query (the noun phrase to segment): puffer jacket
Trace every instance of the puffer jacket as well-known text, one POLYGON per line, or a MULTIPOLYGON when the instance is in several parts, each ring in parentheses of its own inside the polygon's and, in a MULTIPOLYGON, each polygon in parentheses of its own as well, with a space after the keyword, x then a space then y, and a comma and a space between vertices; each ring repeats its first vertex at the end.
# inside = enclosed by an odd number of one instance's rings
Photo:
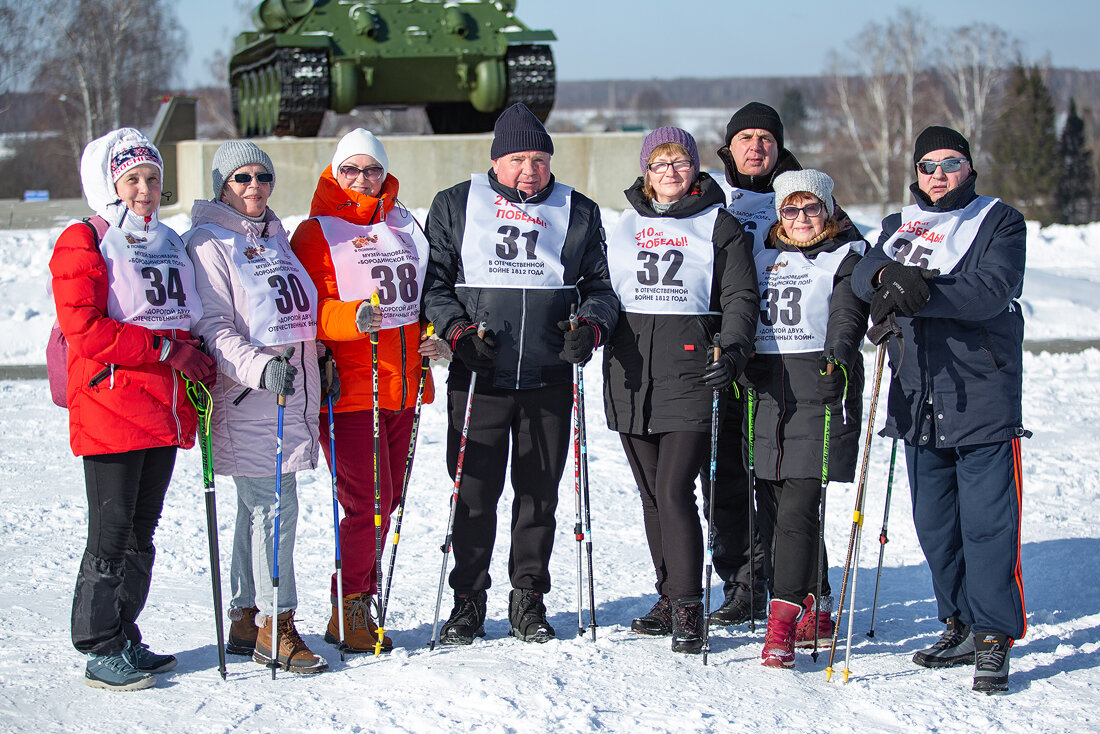
MULTIPOLYGON (((320 224, 314 217, 331 216, 365 226, 383 221, 387 213, 395 206, 399 183, 393 175, 387 175, 376 199, 340 187, 329 165, 321 174, 311 205, 310 218, 299 224, 291 239, 292 249, 306 269, 318 291, 318 338, 333 351, 341 382, 341 396, 334 409, 339 413, 373 409, 371 347, 368 334, 360 333, 355 325, 355 314, 363 299, 340 301, 335 271, 327 242, 320 224)), ((422 371, 422 361, 417 351, 420 343, 421 324, 413 323, 401 327, 381 330, 378 334, 379 385, 379 408, 400 410, 414 406, 422 371)), ((430 371, 426 379, 423 402, 430 403, 434 398, 434 387, 430 371)))
MULTIPOLYGON (((494 334, 497 350, 490 380, 478 380, 478 388, 491 384, 496 389, 530 389, 571 382, 573 367, 559 356, 565 337, 556 324, 569 318, 571 305, 579 303, 577 316, 595 326, 603 344, 614 327, 618 312, 618 300, 610 284, 599 209, 593 201, 574 189, 571 196, 569 222, 561 257, 564 268, 564 283, 576 288, 559 289, 455 287, 465 282, 461 256, 471 181, 465 181, 436 194, 428 214, 427 231, 431 252, 422 306, 440 334, 452 339, 454 329, 464 322, 485 321, 487 330, 494 334)), ((556 185, 553 175, 547 188, 525 199, 518 190, 502 185, 490 169, 487 180, 494 191, 509 201, 535 203, 547 199, 556 185)), ((460 358, 451 362, 448 383, 452 389, 465 390, 471 374, 460 358)))
MULTIPOLYGON (((852 482, 857 464, 861 427, 864 368, 860 348, 867 325, 868 305, 854 295, 851 286, 852 272, 861 258, 860 252, 852 251, 842 261, 834 277, 824 351, 819 352, 754 355, 746 368, 742 382, 755 390, 754 457, 756 476, 768 480, 801 479, 821 477, 824 436, 824 403, 817 391, 820 359, 827 354, 847 368, 847 401, 831 405, 829 468, 829 481, 852 482)), ((852 243, 842 237, 835 237, 802 249, 802 253, 811 259, 823 253, 850 248, 852 243)), ((797 251, 797 246, 780 241, 768 246, 783 251, 797 251)), ((858 250, 864 250, 867 243, 860 241, 858 250)))
MULTIPOLYGON (((950 273, 942 273, 929 280, 930 300, 914 318, 896 317, 902 332, 902 340, 890 339, 888 350, 892 373, 884 435, 904 439, 909 444, 946 448, 997 442, 1030 435, 1022 426, 1022 349, 1024 322, 1018 299, 1022 293, 1026 254, 1026 228, 1022 213, 999 201, 983 220, 968 251, 950 273)), ((891 259, 882 246, 902 225, 900 212, 884 218, 879 243, 855 268, 852 282, 854 293, 869 303, 874 294, 872 279, 891 259)), ((976 173, 933 204, 915 183, 910 187, 917 205, 924 211, 955 211, 966 207, 975 197, 976 173)))
MULTIPOLYGON (((710 310, 722 316, 642 314, 620 311, 617 325, 604 352, 604 392, 606 417, 610 430, 637 435, 678 431, 709 431, 713 392, 701 380, 710 357, 714 335, 719 332, 722 351, 732 357, 739 371, 744 367, 752 348, 759 302, 751 237, 724 208, 717 214, 712 235, 714 254, 710 310)), ((701 172, 692 191, 671 206, 665 214, 659 216, 643 193, 641 177, 625 192, 629 203, 641 216, 655 219, 691 217, 715 205, 724 205, 724 197, 717 183, 707 174, 701 172)))
POLYGON ((251 342, 248 318, 248 299, 238 271, 232 261, 231 244, 219 239, 208 226, 213 225, 247 236, 251 240, 273 239, 282 243, 281 252, 288 246, 286 233, 274 212, 267 208, 263 222, 251 221, 221 201, 196 201, 191 211, 192 229, 183 236, 196 271, 196 282, 204 312, 192 331, 204 338, 208 352, 217 361, 219 376, 211 391, 213 466, 216 474, 267 478, 275 473, 274 459, 278 409, 275 394, 259 388, 266 365, 292 345, 295 350, 290 362, 298 369, 294 382, 294 393, 287 397, 284 413, 283 472, 316 468, 318 456, 318 424, 316 417, 321 402, 316 347, 312 339, 279 346, 257 346, 251 342))

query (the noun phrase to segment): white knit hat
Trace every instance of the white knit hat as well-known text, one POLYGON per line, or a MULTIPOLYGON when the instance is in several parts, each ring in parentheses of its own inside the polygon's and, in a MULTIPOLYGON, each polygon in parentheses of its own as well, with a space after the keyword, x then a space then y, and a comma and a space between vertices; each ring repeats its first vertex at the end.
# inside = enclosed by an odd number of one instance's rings
POLYGON ((219 200, 226 183, 237 170, 246 165, 253 164, 258 164, 264 167, 273 177, 271 188, 273 192, 275 171, 270 157, 254 143, 250 141, 235 141, 228 141, 218 148, 213 157, 212 164, 212 183, 214 195, 213 200, 219 200))
POLYGON ((832 217, 834 210, 833 192, 834 182, 826 173, 812 169, 803 169, 783 173, 776 177, 773 184, 775 195, 775 207, 778 214, 788 196, 798 192, 807 192, 815 196, 824 203, 828 216, 832 217))
POLYGON ((350 157, 361 154, 373 157, 383 168, 382 178, 384 179, 388 173, 388 157, 380 140, 370 132, 362 128, 356 128, 342 137, 332 158, 331 165, 332 174, 335 177, 340 166, 350 157))

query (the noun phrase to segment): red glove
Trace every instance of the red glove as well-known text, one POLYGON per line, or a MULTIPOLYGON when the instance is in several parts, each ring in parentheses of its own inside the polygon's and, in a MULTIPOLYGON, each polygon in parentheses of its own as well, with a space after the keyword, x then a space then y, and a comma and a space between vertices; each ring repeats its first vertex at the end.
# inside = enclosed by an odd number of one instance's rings
POLYGON ((170 339, 165 336, 164 340, 169 344, 167 354, 162 356, 161 361, 165 362, 191 380, 201 382, 209 386, 214 384, 217 372, 216 362, 198 348, 199 341, 191 339, 170 339))

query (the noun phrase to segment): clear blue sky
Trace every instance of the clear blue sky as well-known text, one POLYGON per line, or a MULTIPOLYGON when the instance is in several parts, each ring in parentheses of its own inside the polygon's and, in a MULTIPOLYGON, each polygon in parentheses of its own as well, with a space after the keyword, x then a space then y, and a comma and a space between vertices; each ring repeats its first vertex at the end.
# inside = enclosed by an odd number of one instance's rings
MULTIPOLYGON (((815 75, 824 72, 826 52, 854 39, 869 22, 886 20, 903 6, 916 9, 938 26, 952 28, 979 22, 994 23, 1022 41, 1026 61, 1049 57, 1053 66, 1100 70, 1100 0, 924 0, 833 0, 829 2, 789 0, 518 0, 516 15, 530 27, 554 29, 559 39, 553 46, 560 80, 673 78, 684 77, 815 75)), ((244 0, 187 0, 176 7, 190 44, 189 60, 180 79, 187 86, 211 81, 210 56, 220 49, 229 50, 234 34, 252 27, 248 14, 255 3, 244 0)))

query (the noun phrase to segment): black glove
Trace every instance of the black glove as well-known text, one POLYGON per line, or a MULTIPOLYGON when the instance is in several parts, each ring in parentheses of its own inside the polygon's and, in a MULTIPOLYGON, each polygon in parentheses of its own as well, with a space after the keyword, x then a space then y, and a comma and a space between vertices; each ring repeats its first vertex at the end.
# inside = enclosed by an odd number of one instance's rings
POLYGON ((485 376, 489 374, 492 368, 496 351, 495 339, 492 332, 486 331, 484 336, 479 336, 475 324, 466 321, 465 325, 459 324, 452 328, 450 341, 453 353, 457 356, 467 368, 480 376, 485 376))
POLYGON ((564 332, 564 343, 563 350, 558 354, 562 359, 573 364, 583 364, 591 357, 597 342, 597 330, 585 320, 579 320, 576 329, 572 329, 570 320, 564 320, 557 323, 557 327, 564 332))
POLYGON ((826 374, 828 362, 823 356, 818 363, 819 375, 817 385, 817 391, 825 404, 830 405, 837 403, 843 397, 846 381, 846 370, 840 363, 834 363, 832 374, 826 374))
POLYGON ((266 364, 261 377, 260 387, 281 396, 293 395, 295 391, 293 384, 298 369, 288 361, 294 352, 294 347, 288 347, 286 351, 282 357, 273 358, 266 364))
POLYGON ((930 298, 930 291, 926 280, 938 275, 938 271, 916 266, 906 266, 892 261, 882 268, 877 276, 881 284, 876 290, 872 299, 870 312, 872 323, 878 323, 889 314, 895 312, 908 317, 914 316, 926 305, 930 298))
POLYGON ((703 384, 712 389, 723 389, 729 386, 738 375, 738 371, 732 357, 727 354, 720 354, 716 361, 708 363, 703 373, 703 384))
POLYGON ((325 354, 318 358, 318 362, 320 377, 320 385, 322 398, 330 396, 334 404, 338 401, 341 394, 341 385, 338 371, 335 362, 331 353, 326 350, 325 354), (328 371, 331 363, 331 381, 329 380, 328 371))

